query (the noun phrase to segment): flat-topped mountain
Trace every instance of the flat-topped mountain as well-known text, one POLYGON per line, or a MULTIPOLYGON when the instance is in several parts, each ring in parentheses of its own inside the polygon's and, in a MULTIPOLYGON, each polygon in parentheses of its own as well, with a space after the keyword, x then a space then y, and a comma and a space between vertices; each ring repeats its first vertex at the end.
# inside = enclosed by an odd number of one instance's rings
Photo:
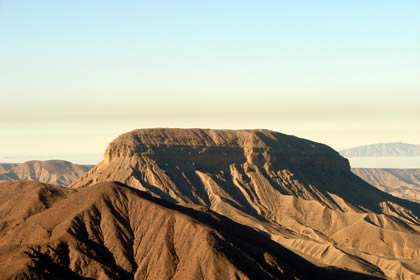
POLYGON ((217 168, 227 163, 249 161, 253 163, 262 163, 262 158, 259 152, 265 150, 276 156, 275 160, 277 164, 300 166, 314 164, 328 168, 333 166, 337 169, 349 170, 348 161, 341 157, 337 157, 337 153, 328 146, 295 137, 273 132, 268 130, 222 130, 200 129, 140 129, 122 135, 110 143, 105 153, 105 163, 119 159, 137 155, 145 154, 158 157, 162 160, 161 156, 174 156, 173 160, 183 160, 187 162, 193 161, 202 164, 211 165, 217 168))
POLYGON ((374 275, 384 275, 393 279, 415 279, 419 273, 420 239, 420 204, 397 198, 378 190, 351 173, 348 161, 326 145, 267 130, 217 130, 195 129, 140 129, 121 135, 109 144, 102 162, 70 186, 74 188, 89 186, 105 180, 119 181, 171 202, 182 204, 193 203, 205 206, 240 223, 250 226, 267 234, 276 242, 283 245, 316 264, 341 267, 374 275))
POLYGON ((0 279, 181 279, 313 279, 377 279, 366 275, 335 269, 317 267, 271 240, 265 235, 250 228, 234 222, 203 207, 181 207, 118 183, 106 182, 80 189, 71 189, 28 181, 0 182, 0 279))
POLYGON ((81 165, 61 160, 55 160, 39 161, 35 160, 33 161, 29 161, 19 164, 0 164, 1 167, 0 172, 0 181, 26 180, 30 180, 63 186, 66 186, 78 179, 90 169, 94 166, 90 165, 81 165))
POLYGON ((398 142, 394 143, 385 143, 366 145, 361 146, 353 148, 341 150, 340 154, 346 157, 387 157, 410 156, 420 156, 420 145, 409 144, 405 143, 398 142))
POLYGON ((403 169, 371 168, 352 168, 352 172, 370 184, 385 192, 389 193, 394 196, 414 201, 420 203, 420 169, 403 169))

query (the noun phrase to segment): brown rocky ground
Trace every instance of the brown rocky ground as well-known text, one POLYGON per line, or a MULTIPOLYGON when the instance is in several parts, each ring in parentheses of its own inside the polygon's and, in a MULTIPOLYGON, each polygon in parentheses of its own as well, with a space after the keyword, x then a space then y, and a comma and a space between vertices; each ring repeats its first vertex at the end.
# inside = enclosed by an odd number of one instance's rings
POLYGON ((115 182, 105 182, 79 189, 71 189, 28 181, 0 182, 0 279, 195 279, 375 279, 374 277, 337 269, 317 267, 271 240, 265 234, 234 222, 203 207, 197 206, 183 207, 152 196, 146 193, 115 182))

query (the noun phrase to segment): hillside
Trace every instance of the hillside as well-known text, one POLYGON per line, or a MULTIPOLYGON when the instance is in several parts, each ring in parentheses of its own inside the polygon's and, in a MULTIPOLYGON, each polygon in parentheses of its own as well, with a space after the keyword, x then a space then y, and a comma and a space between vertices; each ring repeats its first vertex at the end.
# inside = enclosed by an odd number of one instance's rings
POLYGON ((203 207, 188 207, 178 206, 118 183, 105 182, 77 190, 28 181, 0 182, 0 279, 188 279, 333 279, 375 279, 365 275, 329 268, 319 268, 272 241, 264 235, 245 226, 238 224, 203 207))
POLYGON ((80 165, 61 160, 49 160, 47 161, 29 161, 19 164, 0 164, 1 167, 0 172, 0 181, 27 180, 32 180, 62 186, 66 186, 76 180, 94 166, 90 165, 80 165), (2 168, 4 172, 1 172, 2 168))
POLYGON ((0 163, 0 174, 8 171, 11 169, 12 169, 18 165, 17 163, 0 163))
POLYGON ((352 173, 347 160, 325 145, 267 130, 215 130, 193 129, 143 129, 123 134, 109 144, 102 162, 70 186, 74 188, 89 186, 101 181, 112 180, 119 181, 174 203, 193 203, 205 206, 240 223, 250 226, 269 235, 271 239, 290 249, 314 263, 326 266, 334 266, 375 275, 384 275, 393 279, 415 279, 419 273, 420 239, 420 204, 396 198, 371 186, 352 173))
POLYGON ((370 184, 385 192, 397 197, 414 201, 420 203, 420 169, 391 169, 369 168, 351 168, 352 172, 370 184))
POLYGON ((339 153, 345 157, 387 157, 410 156, 420 156, 420 145, 418 145, 403 143, 397 142, 399 143, 385 143, 366 145, 348 149, 341 150, 339 153))

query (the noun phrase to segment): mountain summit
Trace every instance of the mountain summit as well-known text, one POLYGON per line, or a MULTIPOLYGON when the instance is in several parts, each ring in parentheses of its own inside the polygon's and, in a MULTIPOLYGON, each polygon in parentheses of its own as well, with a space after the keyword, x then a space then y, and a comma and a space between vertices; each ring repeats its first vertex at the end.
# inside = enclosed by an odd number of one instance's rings
POLYGON ((395 279, 414 279, 419 274, 420 230, 420 204, 393 197, 376 189, 351 173, 348 161, 328 146, 299 138, 267 130, 156 129, 140 129, 121 135, 109 144, 102 162, 70 186, 74 188, 84 187, 108 180, 118 181, 174 203, 202 205, 245 225, 266 233, 272 239, 316 264, 340 267, 377 276, 384 276, 395 279))

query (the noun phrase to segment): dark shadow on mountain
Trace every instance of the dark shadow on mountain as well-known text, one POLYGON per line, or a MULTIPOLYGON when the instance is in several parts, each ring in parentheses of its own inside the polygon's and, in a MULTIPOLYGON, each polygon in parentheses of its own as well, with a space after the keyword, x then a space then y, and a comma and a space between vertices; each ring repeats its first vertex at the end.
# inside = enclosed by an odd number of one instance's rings
POLYGON ((133 192, 140 197, 153 202, 163 207, 177 211, 186 215, 222 233, 226 242, 221 242, 217 236, 214 236, 215 245, 226 254, 233 264, 253 279, 262 279, 257 277, 262 272, 251 269, 256 267, 250 263, 258 260, 265 265, 262 269, 268 271, 280 279, 288 279, 292 275, 298 275, 304 279, 350 279, 354 280, 359 279, 383 279, 383 273, 380 271, 375 271, 377 275, 381 275, 381 277, 371 276, 364 274, 331 267, 326 268, 318 267, 307 261, 298 255, 275 242, 270 239, 268 234, 257 231, 247 226, 235 222, 226 217, 216 213, 204 207, 200 207, 200 211, 187 207, 174 204, 162 199, 154 197, 147 193, 130 187, 119 182, 114 182, 123 188, 126 188, 133 192), (265 262, 265 254, 267 252, 276 257, 278 263, 282 264, 290 275, 281 275, 279 271, 275 270, 265 262), (252 256, 252 260, 241 257, 241 251, 245 251, 252 256), (311 274, 310 278, 306 276, 311 274))

